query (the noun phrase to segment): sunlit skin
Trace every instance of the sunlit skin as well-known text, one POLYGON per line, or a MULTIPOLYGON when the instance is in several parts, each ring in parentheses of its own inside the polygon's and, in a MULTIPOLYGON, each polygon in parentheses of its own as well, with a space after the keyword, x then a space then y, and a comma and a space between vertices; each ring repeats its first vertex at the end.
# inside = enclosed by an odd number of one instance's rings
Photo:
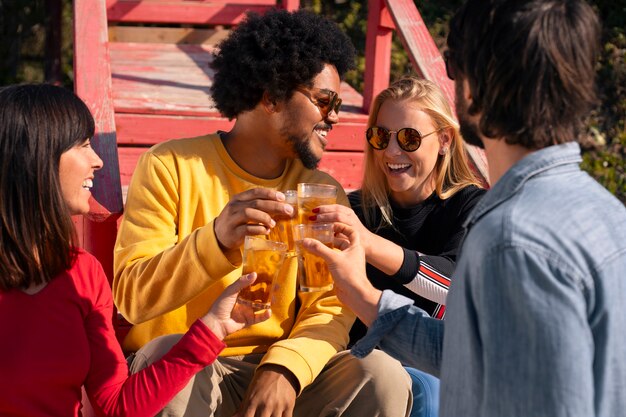
MULTIPOLYGON (((423 201, 431 195, 435 189, 434 169, 441 149, 447 145, 448 140, 444 130, 438 133, 427 136, 422 140, 420 148, 412 152, 405 151, 400 148, 397 141, 397 134, 393 132, 387 149, 381 150, 373 150, 375 162, 385 176, 391 192, 391 199, 397 204, 403 207, 413 206, 423 201)), ((428 114, 421 110, 416 102, 408 100, 399 101, 395 100, 387 100, 380 106, 376 125, 394 131, 407 127, 412 127, 425 135, 436 130, 436 128, 428 114)))
MULTIPOLYGON (((292 157, 301 159, 305 166, 312 169, 319 162, 328 143, 327 135, 335 124, 339 121, 339 115, 334 111, 330 111, 326 118, 317 106, 303 93, 295 91, 286 106, 285 110, 282 114, 282 126, 280 130, 281 136, 287 137, 287 145, 291 147, 292 157)), ((313 80, 313 88, 310 95, 316 100, 325 99, 325 95, 318 93, 316 89, 325 89, 340 93, 340 78, 334 66, 326 64, 323 69, 313 80)))
POLYGON ((103 162, 95 152, 91 146, 90 139, 86 140, 72 147, 61 155, 59 163, 59 178, 62 195, 72 215, 85 214, 89 211, 89 200, 95 172, 103 167, 103 162))

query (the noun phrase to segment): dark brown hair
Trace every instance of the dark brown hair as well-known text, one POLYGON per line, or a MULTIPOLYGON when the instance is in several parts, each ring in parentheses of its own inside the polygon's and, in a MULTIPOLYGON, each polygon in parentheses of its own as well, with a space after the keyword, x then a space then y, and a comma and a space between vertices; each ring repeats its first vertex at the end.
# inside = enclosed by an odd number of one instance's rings
MULTIPOLYGON (((577 139, 586 118, 596 99, 594 76, 599 44, 600 25, 597 16, 589 5, 581 0, 469 0, 452 20, 448 43, 452 67, 468 81, 472 97, 472 103, 467 110, 470 115, 482 113, 478 127, 482 134, 490 138, 504 137, 507 143, 520 145, 529 149, 537 149, 577 139)), ((462 82, 456 77, 456 83, 462 82)))
POLYGON ((71 267, 75 257, 75 232, 70 213, 61 193, 59 178, 59 165, 61 154, 94 135, 94 121, 86 105, 71 91, 50 85, 40 84, 8 86, 0 90, 0 289, 25 288, 49 281, 59 273, 71 267))

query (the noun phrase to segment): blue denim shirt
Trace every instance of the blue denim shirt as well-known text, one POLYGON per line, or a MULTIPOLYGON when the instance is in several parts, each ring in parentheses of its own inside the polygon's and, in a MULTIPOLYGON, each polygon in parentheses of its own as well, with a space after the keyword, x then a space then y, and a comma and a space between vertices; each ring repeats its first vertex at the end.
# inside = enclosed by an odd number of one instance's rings
POLYGON ((385 291, 379 305, 379 316, 366 336, 352 348, 355 356, 363 356, 377 345, 403 362, 441 376, 440 416, 548 417, 585 416, 626 416, 626 207, 579 168, 580 150, 576 142, 549 147, 532 153, 513 166, 480 201, 466 222, 468 230, 448 295, 446 320, 437 321, 411 305, 410 300, 385 291))

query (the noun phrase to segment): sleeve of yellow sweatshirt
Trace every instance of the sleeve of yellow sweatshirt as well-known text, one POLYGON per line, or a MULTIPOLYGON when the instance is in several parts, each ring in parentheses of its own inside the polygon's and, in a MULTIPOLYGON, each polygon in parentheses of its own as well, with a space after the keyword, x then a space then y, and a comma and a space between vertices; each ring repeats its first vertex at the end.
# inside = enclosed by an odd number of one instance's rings
POLYGON ((179 185, 174 169, 168 169, 159 157, 148 151, 139 160, 130 185, 123 219, 121 223, 114 251, 114 273, 113 292, 116 305, 125 318, 132 323, 141 323, 181 307, 216 281, 222 278, 237 267, 233 262, 241 264, 241 255, 238 251, 229 255, 232 259, 227 257, 220 248, 214 233, 212 221, 196 229, 190 234, 179 240, 177 225, 179 209, 179 185), (162 294, 176 294, 175 297, 163 297, 162 294))

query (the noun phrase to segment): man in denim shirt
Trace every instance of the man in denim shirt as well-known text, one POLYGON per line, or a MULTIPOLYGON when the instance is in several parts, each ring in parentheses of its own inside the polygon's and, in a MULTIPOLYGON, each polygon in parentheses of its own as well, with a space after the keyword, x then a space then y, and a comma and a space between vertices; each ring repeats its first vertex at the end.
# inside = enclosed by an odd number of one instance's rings
POLYGON ((475 208, 465 225, 468 229, 447 301, 447 315, 444 322, 430 318, 407 298, 374 289, 365 278, 363 254, 356 231, 339 223, 335 231, 347 238, 336 240, 341 252, 335 252, 312 240, 304 245, 326 258, 335 278, 338 296, 370 327, 367 335, 352 350, 360 358, 377 346, 403 362, 441 377, 441 416, 548 417, 571 416, 626 416, 626 208, 579 168, 580 150, 575 140, 584 132, 582 122, 594 101, 594 74, 600 26, 592 9, 581 0, 503 1, 471 0, 454 16, 448 41, 447 74, 456 81, 457 111, 465 140, 485 148, 492 187, 475 208))

